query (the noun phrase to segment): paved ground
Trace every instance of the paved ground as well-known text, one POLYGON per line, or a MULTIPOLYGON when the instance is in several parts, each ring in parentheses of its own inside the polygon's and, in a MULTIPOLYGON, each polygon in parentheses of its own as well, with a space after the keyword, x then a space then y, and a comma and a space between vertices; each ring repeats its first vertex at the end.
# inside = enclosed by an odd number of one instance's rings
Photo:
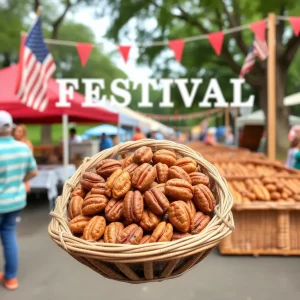
POLYGON ((30 199, 30 204, 24 212, 19 227, 20 257, 20 269, 19 273, 20 287, 17 291, 8 292, 0 285, 0 300, 78 300, 108 299, 129 300, 151 300, 158 299, 187 300, 191 299, 204 300, 296 300, 300 299, 300 258, 268 257, 221 257, 217 251, 213 253, 194 269, 180 278, 160 283, 133 285, 120 283, 105 279, 74 260, 52 242, 47 233, 47 226, 49 221, 48 212, 48 203, 43 199, 30 199))

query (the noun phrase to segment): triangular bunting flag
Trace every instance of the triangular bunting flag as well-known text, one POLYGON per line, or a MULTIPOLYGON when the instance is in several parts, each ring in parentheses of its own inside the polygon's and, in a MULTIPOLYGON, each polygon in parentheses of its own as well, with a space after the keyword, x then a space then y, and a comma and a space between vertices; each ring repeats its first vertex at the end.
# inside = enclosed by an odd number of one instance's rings
POLYGON ((92 44, 82 43, 77 43, 76 46, 81 63, 83 67, 84 67, 87 62, 88 59, 92 50, 93 46, 92 44))
POLYGON ((298 36, 300 32, 300 17, 289 17, 289 20, 292 27, 295 35, 298 36))
POLYGON ((123 58, 125 63, 128 61, 129 54, 131 47, 132 46, 127 46, 119 45, 119 51, 123 58))
POLYGON ((179 63, 181 61, 184 45, 184 40, 182 39, 176 39, 178 40, 173 40, 169 41, 169 46, 173 51, 176 59, 179 63))
POLYGON ((209 42, 210 40, 211 45, 215 51, 218 56, 220 55, 222 48, 224 38, 224 34, 221 30, 221 32, 217 32, 210 34, 207 35, 209 42))
POLYGON ((266 23, 265 19, 260 21, 256 22, 249 25, 249 27, 253 32, 258 39, 262 41, 265 41, 266 23))

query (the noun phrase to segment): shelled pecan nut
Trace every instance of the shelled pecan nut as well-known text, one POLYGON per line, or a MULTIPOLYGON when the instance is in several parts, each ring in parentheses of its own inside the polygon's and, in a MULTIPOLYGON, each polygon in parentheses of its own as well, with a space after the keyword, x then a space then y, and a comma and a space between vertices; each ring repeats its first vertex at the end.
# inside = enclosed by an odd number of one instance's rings
POLYGON ((83 203, 82 208, 82 214, 85 215, 94 215, 99 213, 104 210, 108 203, 108 198, 104 195, 92 195, 92 194, 88 197, 87 197, 83 203))
POLYGON ((99 175, 95 173, 91 172, 84 172, 80 181, 81 186, 87 191, 90 191, 96 184, 101 182, 105 182, 105 180, 99 175))
POLYGON ((191 213, 192 217, 194 217, 197 211, 195 206, 192 200, 187 200, 189 201, 185 201, 185 202, 187 205, 191 213))
POLYGON ((75 196, 71 198, 68 209, 69 213, 70 219, 73 219, 78 216, 82 214, 82 210, 83 198, 79 196, 75 196))
POLYGON ((152 189, 145 192, 144 197, 146 203, 149 208, 153 213, 157 215, 161 215, 168 211, 169 206, 169 202, 167 198, 164 194, 163 192, 156 188, 152 188, 152 189))
POLYGON ((126 157, 122 160, 122 168, 124 169, 131 164, 134 163, 134 154, 132 154, 126 157))
POLYGON ((144 203, 143 198, 140 192, 138 191, 128 191, 126 195, 123 202, 123 210, 124 216, 127 222, 129 223, 133 223, 133 222, 137 223, 141 220, 143 213, 144 207, 144 203))
POLYGON ((147 235, 143 236, 143 237, 140 242, 139 244, 146 244, 150 242, 151 235, 150 237, 150 235, 147 235))
POLYGON ((205 184, 203 185, 209 186, 210 181, 209 178, 209 177, 202 173, 198 172, 193 172, 189 174, 190 178, 191 178, 191 182, 193 186, 200 184, 205 184))
POLYGON ((136 224, 131 224, 124 228, 120 234, 117 239, 117 243, 122 244, 127 244, 138 245, 142 239, 143 235, 143 229, 136 224))
POLYGON ((160 222, 154 230, 149 241, 150 243, 159 242, 164 242, 171 241, 173 234, 173 228, 172 224, 164 222, 160 222))
POLYGON ((94 216, 88 223, 84 229, 83 236, 84 239, 90 241, 98 241, 103 235, 105 231, 106 227, 106 221, 104 217, 102 216, 94 216))
POLYGON ((158 184, 153 187, 151 187, 151 190, 158 190, 164 194, 165 194, 165 183, 161 183, 159 184, 158 184))
POLYGON ((104 234, 104 242, 107 243, 116 243, 118 237, 124 228, 124 225, 120 222, 111 222, 106 228, 104 234))
POLYGON ((160 218, 153 213, 149 210, 144 210, 140 223, 140 225, 144 230, 148 231, 152 231, 156 228, 160 221, 160 218))
POLYGON ((140 165, 145 163, 149 163, 151 160, 153 156, 153 152, 152 152, 151 148, 150 148, 146 146, 142 146, 134 152, 134 162, 140 165))
POLYGON ((113 159, 105 159, 101 161, 100 161, 96 167, 96 170, 97 174, 98 174, 104 178, 107 178, 115 171, 122 168, 121 163, 120 161, 113 159))
POLYGON ((89 195, 94 194, 102 195, 106 195, 105 191, 106 187, 106 183, 104 182, 99 183, 95 184, 93 188, 91 190, 89 195))
POLYGON ((202 184, 201 184, 194 186, 194 192, 193 201, 196 207, 201 211, 205 213, 209 213, 213 212, 214 208, 215 208, 216 202, 215 198, 212 193, 208 187, 202 184))
POLYGON ((152 159, 154 163, 155 164, 156 164, 160 163, 165 164, 169 167, 173 166, 175 164, 176 160, 176 155, 174 152, 167 150, 162 149, 155 152, 152 159))
POLYGON ((193 234, 197 234, 199 233, 209 224, 210 220, 210 216, 206 215, 201 212, 197 212, 195 216, 194 217, 194 224, 191 233, 193 234))
POLYGON ((189 157, 184 157, 179 159, 178 159, 175 164, 175 165, 180 167, 186 171, 187 173, 191 173, 196 171, 197 167, 197 165, 196 161, 189 157))
POLYGON ((130 176, 128 172, 124 172, 120 169, 117 169, 108 179, 106 183, 106 195, 109 197, 118 198, 116 199, 124 197, 131 187, 131 180, 130 176))
POLYGON ((192 236, 191 235, 190 233, 174 232, 173 233, 172 241, 174 241, 188 236, 192 236))
POLYGON ((72 233, 77 234, 79 234, 83 233, 84 229, 88 223, 90 221, 91 217, 80 215, 76 217, 69 222, 69 227, 72 233))
POLYGON ((113 222, 120 221, 123 217, 123 200, 111 199, 105 208, 105 216, 108 221, 113 222))
POLYGON ((138 164, 134 163, 133 163, 129 165, 123 169, 124 172, 128 172, 130 176, 131 178, 134 172, 139 166, 138 164))
POLYGON ((84 199, 87 193, 86 192, 81 185, 80 183, 73 191, 71 195, 71 197, 79 196, 84 199))
POLYGON ((169 167, 165 164, 159 162, 154 166, 156 167, 157 179, 158 183, 165 183, 168 179, 169 167))
POLYGON ((186 201, 193 198, 193 189, 192 185, 188 182, 182 179, 170 179, 172 180, 168 180, 165 186, 165 195, 175 200, 181 200, 186 201))
POLYGON ((168 211, 169 220, 172 225, 179 231, 185 233, 190 231, 193 227, 194 220, 189 208, 188 208, 187 204, 183 201, 179 200, 180 201, 175 201, 171 203, 169 208, 168 211))
POLYGON ((147 163, 145 163, 141 165, 134 171, 132 178, 132 185, 138 189, 138 190, 143 191, 147 190, 155 180, 156 176, 156 168, 147 163))
POLYGON ((176 166, 173 166, 169 168, 168 177, 168 179, 174 179, 176 178, 185 180, 191 183, 191 179, 189 175, 185 170, 180 167, 176 166))

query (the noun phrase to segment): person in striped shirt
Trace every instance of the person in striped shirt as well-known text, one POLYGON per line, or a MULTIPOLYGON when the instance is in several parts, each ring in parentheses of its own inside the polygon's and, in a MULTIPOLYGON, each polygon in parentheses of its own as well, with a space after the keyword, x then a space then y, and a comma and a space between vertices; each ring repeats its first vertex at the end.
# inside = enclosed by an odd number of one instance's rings
POLYGON ((3 247, 5 263, 4 273, 0 273, 0 280, 7 289, 13 290, 18 287, 17 273, 18 267, 18 247, 16 237, 16 220, 22 210, 26 205, 26 192, 24 183, 37 175, 37 168, 36 163, 31 151, 26 144, 17 141, 11 136, 14 125, 11 115, 7 112, 2 110, 0 113, 0 235, 3 247))

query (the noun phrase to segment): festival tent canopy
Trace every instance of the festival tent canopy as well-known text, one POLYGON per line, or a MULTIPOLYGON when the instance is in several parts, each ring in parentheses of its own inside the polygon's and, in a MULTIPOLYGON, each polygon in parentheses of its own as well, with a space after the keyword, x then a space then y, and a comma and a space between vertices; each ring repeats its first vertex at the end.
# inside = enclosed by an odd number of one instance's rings
MULTIPOLYGON (((251 114, 245 116, 239 117, 236 120, 236 124, 237 128, 240 128, 246 125, 265 125, 265 116, 262 110, 258 110, 251 114)), ((300 124, 300 117, 294 116, 289 116, 289 123, 291 126, 294 125, 300 124)))
POLYGON ((88 129, 83 134, 83 136, 88 137, 98 137, 102 135, 103 133, 107 135, 116 135, 121 134, 119 135, 124 135, 126 134, 126 130, 125 130, 116 126, 105 124, 88 129))
POLYGON ((20 122, 36 124, 45 124, 62 123, 62 115, 68 115, 69 122, 82 122, 84 123, 99 122, 118 123, 118 113, 100 107, 98 108, 84 108, 80 105, 84 102, 84 96, 79 93, 74 91, 74 97, 71 101, 71 107, 65 108, 55 107, 59 99, 59 85, 54 79, 50 79, 49 81, 47 93, 49 101, 47 108, 44 112, 38 112, 22 104, 15 94, 15 90, 18 76, 18 66, 14 65, 0 70, 0 108, 9 112, 12 116, 15 122, 20 122))
POLYGON ((293 94, 284 98, 284 105, 287 106, 299 105, 300 103, 300 93, 295 93, 297 94, 293 94))

